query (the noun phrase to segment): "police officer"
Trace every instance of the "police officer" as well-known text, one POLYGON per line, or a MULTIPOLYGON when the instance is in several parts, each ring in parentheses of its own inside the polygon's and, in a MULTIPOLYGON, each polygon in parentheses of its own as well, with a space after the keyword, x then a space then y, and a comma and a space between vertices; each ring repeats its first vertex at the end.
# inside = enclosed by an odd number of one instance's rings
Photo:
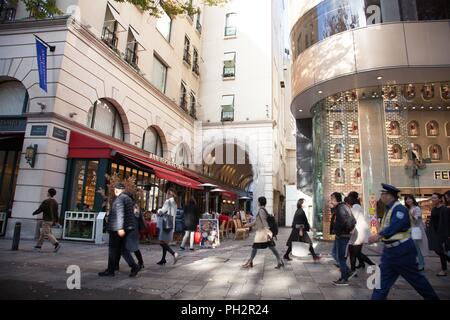
POLYGON ((373 243, 380 240, 385 244, 381 259, 381 263, 380 267, 381 273, 381 288, 373 290, 372 300, 383 300, 387 298, 390 289, 394 284, 398 277, 401 276, 426 300, 438 300, 439 298, 424 275, 419 272, 416 259, 417 253, 413 240, 411 238, 411 225, 410 216, 406 207, 401 204, 398 200, 398 195, 400 190, 393 186, 386 184, 382 184, 383 190, 381 190, 381 200, 387 207, 388 211, 384 216, 381 225, 379 233, 369 238, 369 243, 373 243))

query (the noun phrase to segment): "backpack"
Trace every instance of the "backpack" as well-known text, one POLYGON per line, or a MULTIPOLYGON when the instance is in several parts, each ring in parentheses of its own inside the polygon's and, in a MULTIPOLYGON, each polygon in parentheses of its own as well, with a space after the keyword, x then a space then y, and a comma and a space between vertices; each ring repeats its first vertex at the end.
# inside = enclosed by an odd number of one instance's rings
POLYGON ((357 222, 351 211, 346 207, 345 206, 346 214, 344 221, 345 230, 350 233, 353 231, 356 225, 356 221, 357 222))
POLYGON ((278 233, 278 226, 276 222, 275 217, 267 212, 268 211, 264 209, 267 215, 267 222, 269 226, 269 228, 272 233, 273 238, 277 238, 276 237, 278 233))

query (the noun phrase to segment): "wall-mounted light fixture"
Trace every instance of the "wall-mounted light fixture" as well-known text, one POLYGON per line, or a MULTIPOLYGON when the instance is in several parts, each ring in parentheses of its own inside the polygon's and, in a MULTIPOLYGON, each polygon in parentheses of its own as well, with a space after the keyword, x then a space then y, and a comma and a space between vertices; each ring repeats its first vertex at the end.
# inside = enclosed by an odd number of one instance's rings
POLYGON ((38 146, 39 145, 35 144, 27 147, 25 153, 25 158, 32 169, 33 168, 34 168, 37 151, 38 146))

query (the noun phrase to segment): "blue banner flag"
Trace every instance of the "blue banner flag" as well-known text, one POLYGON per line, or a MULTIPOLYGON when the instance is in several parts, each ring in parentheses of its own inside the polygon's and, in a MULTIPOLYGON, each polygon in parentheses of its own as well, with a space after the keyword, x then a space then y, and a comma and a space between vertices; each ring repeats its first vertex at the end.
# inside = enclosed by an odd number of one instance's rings
POLYGON ((37 39, 36 38, 37 59, 37 63, 39 75, 39 82, 40 88, 46 92, 47 92, 47 46, 37 39))

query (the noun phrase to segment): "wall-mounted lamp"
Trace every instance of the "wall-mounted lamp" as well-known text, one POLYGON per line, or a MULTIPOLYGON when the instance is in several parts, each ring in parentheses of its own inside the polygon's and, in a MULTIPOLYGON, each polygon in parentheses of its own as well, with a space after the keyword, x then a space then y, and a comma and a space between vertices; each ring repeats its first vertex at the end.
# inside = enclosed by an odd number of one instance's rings
POLYGON ((36 144, 33 145, 35 146, 31 145, 26 148, 25 154, 25 158, 32 169, 33 168, 34 168, 37 151, 38 145, 36 144))
POLYGON ((43 113, 47 106, 47 105, 41 102, 36 103, 39 105, 41 109, 41 113, 43 113))

